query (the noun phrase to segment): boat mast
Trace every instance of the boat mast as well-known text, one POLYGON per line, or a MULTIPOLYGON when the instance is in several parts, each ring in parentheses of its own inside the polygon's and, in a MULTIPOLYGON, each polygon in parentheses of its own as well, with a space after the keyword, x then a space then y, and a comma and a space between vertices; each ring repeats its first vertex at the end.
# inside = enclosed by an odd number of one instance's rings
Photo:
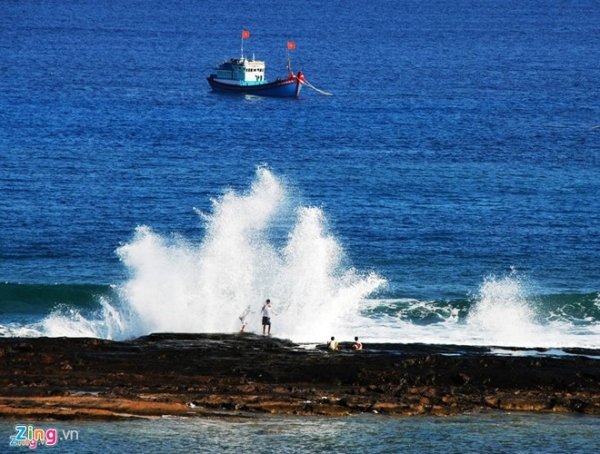
POLYGON ((288 72, 291 76, 293 73, 291 67, 290 50, 294 50, 296 47, 295 42, 289 41, 287 43, 287 66, 288 72))
POLYGON ((241 60, 245 59, 244 58, 244 50, 243 52, 244 46, 244 39, 246 39, 250 37, 250 32, 247 30, 242 30, 241 39, 241 60))

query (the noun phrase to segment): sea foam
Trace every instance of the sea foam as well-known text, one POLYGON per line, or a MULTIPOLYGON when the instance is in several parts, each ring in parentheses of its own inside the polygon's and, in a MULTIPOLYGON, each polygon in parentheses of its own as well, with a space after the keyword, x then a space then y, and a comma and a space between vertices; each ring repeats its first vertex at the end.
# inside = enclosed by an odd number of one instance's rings
POLYGON ((206 234, 197 243, 179 235, 160 235, 147 226, 139 226, 130 241, 118 249, 117 253, 130 278, 115 286, 112 295, 99 297, 99 308, 92 312, 66 307, 56 309, 40 322, 29 326, 0 326, 0 335, 86 336, 113 339, 127 339, 155 332, 238 332, 241 327, 240 315, 248 309, 246 332, 261 333, 261 307, 268 297, 274 304, 272 335, 308 343, 323 342, 332 335, 341 340, 351 340, 356 334, 364 341, 552 348, 557 347, 599 347, 600 324, 593 318, 588 322, 555 316, 560 310, 544 308, 544 304, 530 292, 531 283, 513 271, 505 276, 487 276, 469 301, 423 301, 416 299, 372 299, 386 284, 385 279, 374 273, 364 273, 352 268, 343 246, 330 231, 324 210, 303 204, 286 185, 267 168, 257 168, 255 180, 246 192, 228 191, 212 201, 212 211, 198 212, 206 234))
POLYGON ((259 168, 251 188, 245 194, 229 190, 222 197, 213 200, 212 213, 198 213, 205 224, 205 237, 197 244, 178 236, 163 237, 147 226, 138 227, 131 241, 116 250, 131 277, 117 288, 117 301, 101 301, 102 308, 95 314, 85 316, 77 312, 55 312, 44 320, 42 330, 47 335, 90 336, 124 339, 155 332, 238 332, 241 327, 240 316, 249 305, 246 332, 261 332, 261 308, 267 297, 273 302, 272 334, 298 341, 326 340, 333 333, 341 333, 347 319, 358 316, 359 302, 385 283, 384 279, 374 274, 360 273, 348 265, 343 247, 328 230, 323 209, 297 204, 287 187, 266 168, 259 168))

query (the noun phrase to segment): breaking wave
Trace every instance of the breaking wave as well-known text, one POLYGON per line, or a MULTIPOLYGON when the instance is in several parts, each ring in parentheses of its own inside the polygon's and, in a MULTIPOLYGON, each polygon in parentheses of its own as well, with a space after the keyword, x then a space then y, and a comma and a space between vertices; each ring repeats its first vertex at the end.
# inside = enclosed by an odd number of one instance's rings
POLYGON ((261 167, 257 169, 255 181, 246 192, 227 191, 212 203, 211 213, 197 212, 206 229, 203 238, 198 243, 178 235, 162 236, 147 226, 138 226, 131 240, 118 249, 117 253, 130 277, 121 284, 113 286, 32 286, 5 283, 0 289, 0 336, 80 336, 116 339, 127 339, 155 332, 238 332, 241 326, 240 316, 249 307, 246 331, 261 333, 261 306, 268 297, 274 304, 273 335, 301 342, 323 342, 332 335, 343 341, 358 334, 364 341, 529 347, 579 347, 600 348, 600 298, 598 294, 544 295, 529 281, 513 272, 505 276, 487 276, 473 295, 467 295, 464 299, 428 301, 404 298, 376 298, 386 286, 386 279, 374 273, 364 273, 352 267, 343 246, 329 230, 325 213, 321 208, 303 205, 288 187, 269 170, 261 167))

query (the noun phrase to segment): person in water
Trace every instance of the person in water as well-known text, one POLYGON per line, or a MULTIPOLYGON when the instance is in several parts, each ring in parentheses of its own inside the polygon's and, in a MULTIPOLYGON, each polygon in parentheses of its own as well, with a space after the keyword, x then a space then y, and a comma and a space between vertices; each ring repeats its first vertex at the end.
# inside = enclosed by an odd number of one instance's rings
POLYGON ((262 309, 262 317, 263 335, 267 334, 270 335, 271 331, 271 321, 272 307, 270 299, 267 299, 262 309))
POLYGON ((352 348, 357 351, 360 350, 362 350, 363 346, 361 342, 360 342, 358 337, 356 337, 354 338, 355 342, 352 348))
POLYGON ((338 351, 339 349, 339 345, 334 336, 332 336, 330 340, 327 344, 328 348, 333 351, 338 351))

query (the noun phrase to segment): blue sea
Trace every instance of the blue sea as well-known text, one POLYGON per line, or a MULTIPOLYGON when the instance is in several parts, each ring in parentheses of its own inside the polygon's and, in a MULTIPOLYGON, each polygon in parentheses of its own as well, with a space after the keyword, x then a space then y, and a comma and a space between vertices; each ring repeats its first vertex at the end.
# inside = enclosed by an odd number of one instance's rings
MULTIPOLYGON (((241 314, 250 306, 247 331, 259 332, 261 303, 268 297, 274 302, 273 335, 309 344, 360 336, 364 342, 408 342, 558 349, 570 347, 600 348, 600 2, 596 0, 542 1, 413 0, 343 1, 207 0, 203 1, 2 0, 0 8, 0 337, 87 336, 123 340, 154 332, 238 332, 241 314), (268 80, 286 75, 287 40, 297 44, 290 56, 293 71, 301 70, 315 90, 305 86, 299 99, 276 99, 213 93, 205 80, 218 62, 241 55, 241 30, 249 30, 243 53, 266 61, 268 80)), ((484 444, 491 425, 474 416, 473 425, 452 423, 452 431, 476 431, 484 444)), ((501 452, 565 452, 549 445, 529 449, 526 441, 520 448, 501 452)), ((368 427, 388 431, 402 423, 379 419, 368 427)), ((445 423, 427 421, 419 430, 441 431, 445 423)), ((450 447, 430 439, 437 452, 464 452, 450 447)), ((353 451, 336 444, 318 451, 353 451)), ((395 444, 383 445, 380 452, 397 452, 395 444)), ((568 452, 589 452, 584 445, 568 452)))

